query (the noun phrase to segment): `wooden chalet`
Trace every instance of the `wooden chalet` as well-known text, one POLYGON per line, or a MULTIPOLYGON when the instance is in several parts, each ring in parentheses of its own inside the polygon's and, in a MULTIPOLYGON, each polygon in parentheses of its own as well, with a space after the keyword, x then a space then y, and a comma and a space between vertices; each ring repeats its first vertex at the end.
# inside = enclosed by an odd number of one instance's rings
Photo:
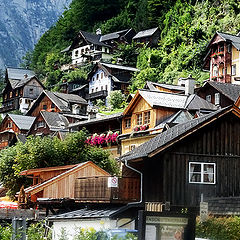
POLYGON ((86 100, 79 96, 74 94, 67 94, 55 92, 51 92, 46 90, 44 90, 36 100, 32 106, 27 113, 27 115, 29 115, 37 117, 41 111, 56 112, 61 113, 67 117, 69 121, 69 122, 73 122, 77 121, 84 120, 88 117, 86 115, 87 105, 88 105, 86 100))
POLYGON ((207 54, 204 59, 203 69, 210 71, 210 80, 219 82, 228 83, 240 84, 240 61, 239 57, 240 43, 240 35, 233 35, 225 33, 216 32, 215 34, 209 43, 207 47, 207 54))
POLYGON ((221 107, 225 107, 234 104, 240 94, 240 85, 235 84, 218 82, 212 81, 207 81, 202 87, 196 90, 196 94, 201 97, 214 104, 221 107))
POLYGON ((3 113, 14 110, 19 110, 23 113, 26 113, 30 107, 32 102, 39 96, 42 91, 43 91, 44 87, 40 81, 38 80, 33 71, 27 69, 15 68, 6 68, 5 81, 6 85, 2 93, 2 106, 0 109, 0 113, 3 113))
MULTIPOLYGON (((74 123, 70 123, 68 127, 69 131, 69 132, 73 132, 82 130, 84 127, 88 132, 90 137, 97 134, 98 135, 104 134, 105 138, 108 133, 112 132, 113 133, 118 133, 118 136, 121 132, 121 128, 122 114, 121 112, 115 114, 100 116, 87 120, 79 122, 74 123)), ((120 146, 118 141, 114 142, 108 143, 103 143, 101 146, 105 149, 109 149, 114 157, 119 157, 120 153, 120 146)))
POLYGON ((28 133, 28 135, 35 135, 42 136, 53 135, 57 132, 62 131, 67 131, 63 129, 65 129, 68 127, 69 123, 68 119, 63 114, 56 112, 40 111, 39 115, 37 116, 30 129, 28 133))
POLYGON ((131 67, 124 66, 120 65, 105 63, 100 62, 102 63, 96 63, 92 70, 88 75, 89 87, 89 94, 86 95, 86 99, 90 101, 91 102, 95 101, 98 99, 104 100, 104 101, 107 106, 107 98, 109 95, 111 91, 117 90, 121 90, 123 94, 128 94, 128 87, 130 83, 130 80, 133 74, 137 71, 139 71, 138 69, 131 67))
POLYGON ((27 116, 12 114, 7 114, 3 120, 0 125, 0 149, 2 149, 8 146, 10 146, 17 142, 19 140, 24 141, 27 135, 27 133, 31 127, 35 119, 35 117, 27 116))
POLYGON ((129 177, 121 178, 113 178, 118 182, 117 186, 112 187, 111 182, 113 177, 108 173, 90 161, 88 162, 82 163, 75 165, 58 167, 54 167, 42 169, 32 169, 21 172, 21 175, 25 175, 33 178, 33 185, 25 189, 25 194, 29 195, 32 202, 41 202, 47 199, 50 203, 52 199, 54 202, 61 201, 61 199, 70 199, 75 202, 82 203, 124 203, 137 200, 139 197, 139 178, 133 178, 129 177))
POLYGON ((156 47, 158 45, 158 41, 160 36, 160 30, 157 26, 156 28, 149 29, 141 31, 140 31, 131 39, 135 42, 139 44, 144 44, 148 46, 149 47, 156 47))
POLYGON ((121 157, 121 161, 139 171, 143 174, 142 194, 143 204, 149 209, 153 206, 161 205, 166 203, 170 204, 170 209, 178 208, 179 209, 195 207, 199 207, 201 199, 206 202, 211 201, 211 208, 208 210, 213 214, 226 214, 228 211, 227 204, 231 204, 233 199, 236 204, 230 207, 236 208, 230 214, 239 213, 238 209, 240 198, 240 187, 239 183, 240 179, 238 171, 240 164, 240 109, 235 106, 230 106, 206 115, 175 126, 161 133, 147 142, 121 157), (218 206, 218 209, 213 206, 218 206))
POLYGON ((184 94, 185 92, 185 87, 180 85, 175 85, 162 83, 158 83, 147 81, 143 89, 147 89, 153 91, 159 91, 164 92, 175 93, 184 94))
POLYGON ((151 91, 147 90, 139 90, 126 108, 123 113, 122 126, 122 133, 119 137, 121 144, 121 153, 123 154, 131 150, 154 137, 155 135, 164 130, 164 128, 168 128, 180 123, 190 120, 202 114, 217 110, 216 106, 194 94, 190 95, 185 95, 167 92, 162 92, 158 90, 151 91))

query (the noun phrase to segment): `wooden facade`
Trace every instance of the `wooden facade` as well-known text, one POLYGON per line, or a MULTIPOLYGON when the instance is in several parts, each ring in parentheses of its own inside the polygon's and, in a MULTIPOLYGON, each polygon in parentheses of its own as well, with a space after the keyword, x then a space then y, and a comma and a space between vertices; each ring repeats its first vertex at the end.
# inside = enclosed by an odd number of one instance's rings
POLYGON ((198 207, 202 196, 205 201, 212 198, 225 197, 240 197, 240 176, 238 172, 240 165, 240 111, 235 109, 219 117, 214 119, 198 128, 195 131, 186 133, 185 137, 178 138, 166 147, 161 149, 157 149, 147 157, 138 161, 134 162, 134 166, 143 172, 143 194, 144 202, 162 202, 160 203, 170 202, 171 206, 186 207, 198 207), (190 181, 191 174, 190 163, 203 164, 209 164, 215 167, 214 174, 211 182, 201 182, 194 183, 190 181))
MULTIPOLYGON (((91 162, 87 162, 78 165, 65 172, 61 174, 58 174, 54 177, 49 179, 38 185, 31 187, 30 187, 25 190, 27 194, 30 194, 32 201, 36 201, 38 197, 43 198, 48 198, 55 199, 66 198, 75 199, 75 185, 76 179, 81 177, 104 176, 110 176, 108 173, 91 162)), ((50 171, 49 170, 48 175, 52 172, 53 175, 55 175, 57 171, 50 171)), ((62 171, 62 169, 59 170, 62 171)))
POLYGON ((44 110, 52 112, 59 112, 61 111, 53 102, 49 97, 45 95, 41 100, 41 101, 38 102, 37 106, 33 109, 31 109, 31 116, 35 116, 35 117, 39 115, 40 111, 44 110))

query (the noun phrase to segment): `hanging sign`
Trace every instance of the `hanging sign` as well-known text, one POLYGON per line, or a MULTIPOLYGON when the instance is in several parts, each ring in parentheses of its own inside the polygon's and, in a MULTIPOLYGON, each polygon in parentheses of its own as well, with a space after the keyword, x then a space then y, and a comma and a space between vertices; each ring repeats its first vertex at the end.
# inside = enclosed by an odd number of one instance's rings
POLYGON ((116 177, 109 177, 108 180, 108 185, 109 189, 111 187, 115 188, 113 187, 118 187, 118 178, 116 177))

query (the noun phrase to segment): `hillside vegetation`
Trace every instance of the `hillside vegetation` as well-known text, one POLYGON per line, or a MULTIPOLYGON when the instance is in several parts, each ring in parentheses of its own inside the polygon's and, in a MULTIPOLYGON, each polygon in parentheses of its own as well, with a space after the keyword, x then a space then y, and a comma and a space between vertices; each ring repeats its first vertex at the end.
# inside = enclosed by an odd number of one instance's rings
POLYGON ((208 78, 208 73, 201 71, 202 62, 207 44, 216 31, 226 32, 236 34, 240 31, 240 4, 238 0, 192 0, 187 1, 181 0, 79 0, 73 0, 69 8, 52 28, 44 34, 36 45, 33 53, 27 55, 24 62, 24 66, 29 66, 35 70, 39 75, 41 79, 46 79, 47 86, 52 86, 60 81, 63 77, 61 72, 54 67, 57 62, 61 64, 70 61, 59 52, 69 45, 79 30, 91 31, 93 32, 100 27, 103 34, 131 27, 137 31, 158 26, 161 31, 161 35, 158 48, 154 49, 145 48, 138 50, 131 46, 123 51, 126 55, 126 59, 131 59, 131 62, 125 61, 125 64, 135 64, 141 71, 133 78, 132 89, 133 91, 143 85, 146 80, 169 83, 175 82, 180 77, 186 77, 191 73, 199 82, 208 78), (137 56, 135 61, 131 56, 137 56), (134 50, 137 54, 133 54, 134 50))

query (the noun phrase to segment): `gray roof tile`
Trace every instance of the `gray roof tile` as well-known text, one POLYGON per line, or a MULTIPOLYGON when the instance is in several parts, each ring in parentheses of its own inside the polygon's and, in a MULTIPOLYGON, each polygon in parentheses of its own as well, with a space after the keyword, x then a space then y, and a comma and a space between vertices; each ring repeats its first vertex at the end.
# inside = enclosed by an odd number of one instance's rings
POLYGON ((240 50, 240 36, 233 35, 225 33, 217 32, 217 34, 221 36, 225 41, 229 41, 232 42, 232 43, 234 46, 235 47, 239 50, 240 50))
POLYGON ((221 109, 212 113, 203 116, 177 125, 161 133, 155 137, 148 141, 144 143, 138 147, 122 156, 121 159, 123 161, 136 159, 146 157, 157 149, 159 149, 164 146, 167 146, 167 144, 183 135, 187 132, 200 125, 206 121, 225 111, 226 109, 230 109, 229 108, 229 107, 222 109, 221 109))
POLYGON ((228 83, 222 83, 213 81, 209 81, 205 83, 208 84, 215 88, 216 89, 224 95, 230 99, 235 102, 238 98, 240 95, 240 85, 228 83))
POLYGON ((6 69, 7 73, 9 79, 22 80, 24 79, 24 75, 27 74, 29 78, 30 77, 31 77, 35 76, 35 72, 31 70, 19 68, 13 68, 9 67, 6 69))
POLYGON ((35 117, 22 115, 12 114, 8 114, 8 115, 18 127, 19 129, 24 130, 29 130, 33 123, 35 119, 35 117))

